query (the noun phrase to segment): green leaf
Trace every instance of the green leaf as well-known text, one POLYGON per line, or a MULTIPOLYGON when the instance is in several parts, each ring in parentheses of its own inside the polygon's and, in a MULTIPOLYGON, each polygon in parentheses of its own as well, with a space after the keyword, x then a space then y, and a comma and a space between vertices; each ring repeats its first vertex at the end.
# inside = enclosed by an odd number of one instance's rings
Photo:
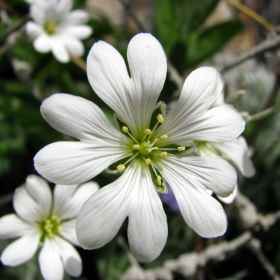
POLYGON ((169 53, 176 42, 178 40, 179 32, 174 32, 176 29, 176 23, 175 19, 176 17, 175 12, 173 8, 173 2, 169 0, 157 0, 156 3, 155 16, 154 14, 155 20, 155 34, 158 39, 159 39, 165 50, 168 55, 169 53))
POLYGON ((202 30, 197 32, 193 32, 190 36, 187 41, 187 64, 188 68, 192 68, 207 58, 211 57, 215 53, 219 50, 231 39, 243 28, 242 23, 238 20, 234 19, 232 20, 226 21, 206 28, 202 30))
POLYGON ((215 7, 219 0, 204 0, 202 6, 201 2, 194 0, 156 0, 155 17, 155 34, 162 44, 167 54, 169 54, 174 46, 178 42, 183 38, 185 40, 191 32, 201 25, 212 11, 215 7))

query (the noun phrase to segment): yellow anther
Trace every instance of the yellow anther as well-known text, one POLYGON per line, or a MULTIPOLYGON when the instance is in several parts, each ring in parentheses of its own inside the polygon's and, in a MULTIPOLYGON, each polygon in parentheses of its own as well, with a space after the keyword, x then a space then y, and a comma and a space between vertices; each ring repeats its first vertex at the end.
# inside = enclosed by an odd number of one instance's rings
POLYGON ((145 129, 144 134, 147 135, 151 134, 152 131, 149 129, 145 129))
POLYGON ((214 155, 214 153, 212 151, 208 150, 207 149, 206 155, 210 157, 213 157, 214 155))
POLYGON ((181 152, 185 151, 186 148, 182 146, 181 146, 177 148, 179 152, 181 152))
POLYGON ((146 160, 145 158, 145 162, 147 165, 151 164, 151 159, 147 158, 146 160))
POLYGON ((156 180, 158 185, 161 185, 162 182, 160 181, 162 180, 161 176, 157 175, 157 176, 156 180))
POLYGON ((163 123, 164 121, 164 119, 162 115, 163 114, 159 114, 157 117, 158 122, 163 123))
POLYGON ((127 133, 129 131, 128 127, 124 126, 122 128, 122 132, 125 133, 127 133))
POLYGON ((140 146, 138 144, 134 144, 133 147, 134 150, 139 150, 140 146))
POLYGON ((121 164, 117 166, 117 170, 119 171, 123 171, 125 169, 125 165, 123 164, 121 164))
POLYGON ((167 136, 169 135, 165 134, 161 136, 160 135, 160 139, 165 140, 169 137, 167 136))
POLYGON ((161 152, 160 156, 163 157, 167 157, 167 152, 163 151, 165 152, 161 152))

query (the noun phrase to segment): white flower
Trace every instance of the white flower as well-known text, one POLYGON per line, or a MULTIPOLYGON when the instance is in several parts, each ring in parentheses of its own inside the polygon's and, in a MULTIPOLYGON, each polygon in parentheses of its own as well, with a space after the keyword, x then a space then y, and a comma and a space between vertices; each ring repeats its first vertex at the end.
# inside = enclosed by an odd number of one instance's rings
POLYGON ((166 192, 166 181, 173 190, 186 223, 199 234, 205 237, 219 236, 225 232, 227 224, 226 216, 222 207, 215 199, 207 194, 205 189, 210 189, 220 195, 226 196, 232 191, 236 181, 236 171, 225 161, 218 158, 207 158, 187 155, 192 149, 192 140, 221 142, 231 140, 238 136, 244 129, 244 122, 241 116, 227 105, 220 106, 209 110, 210 106, 216 101, 221 93, 223 85, 220 75, 215 69, 208 67, 200 68, 190 74, 185 83, 177 105, 166 115, 163 102, 156 103, 164 84, 167 70, 166 56, 159 42, 151 34, 138 34, 129 43, 127 56, 131 78, 128 73, 124 59, 111 45, 101 41, 93 45, 87 60, 88 78, 94 90, 115 112, 115 127, 109 122, 105 115, 95 104, 80 97, 63 94, 56 94, 45 100, 41 107, 42 115, 51 126, 63 133, 79 139, 79 142, 59 142, 48 145, 35 156, 35 167, 44 176, 50 180, 59 183, 70 184, 82 182, 94 177, 106 168, 113 173, 123 173, 116 181, 104 187, 86 201, 77 219, 77 236, 80 243, 84 248, 98 248, 109 242, 117 233, 124 220, 128 217, 128 240, 133 254, 141 261, 151 261, 159 255, 165 245, 167 237, 167 223, 162 204, 157 192, 166 192))
POLYGON ((56 185, 54 191, 53 198, 50 188, 44 180, 35 175, 29 175, 26 180, 26 184, 16 189, 13 200, 14 208, 17 214, 11 214, 4 216, 0 219, 0 238, 4 239, 20 237, 6 248, 1 255, 1 260, 4 265, 11 266, 17 266, 31 259, 39 247, 42 247, 39 257, 40 270, 45 280, 58 280, 63 279, 64 268, 68 274, 76 277, 80 275, 82 268, 81 258, 76 250, 70 243, 79 246, 76 236, 75 229, 76 218, 83 204, 92 194, 98 190, 98 184, 91 182, 85 183, 78 188, 78 185, 64 186, 66 185, 56 185))
MULTIPOLYGON (((244 137, 240 136, 238 138, 231 141, 225 142, 211 142, 209 141, 197 142, 196 153, 201 156, 212 157, 220 157, 228 161, 234 165, 240 172, 244 177, 252 177, 255 173, 255 169, 250 157, 249 149, 246 141, 244 137)), ((228 204, 233 202, 237 195, 238 191, 238 186, 236 185, 232 193, 228 196, 224 197, 218 196, 221 201, 228 204)), ((214 103, 212 107, 220 106, 225 104, 223 95, 221 95, 219 99, 214 103)), ((214 192, 207 190, 210 195, 214 192)))
POLYGON ((35 0, 30 7, 31 16, 34 21, 27 22, 26 28, 27 34, 34 39, 34 48, 39 52, 45 53, 51 51, 57 60, 61 62, 68 62, 70 58, 69 53, 78 57, 82 55, 84 51, 84 47, 80 40, 89 37, 92 32, 92 28, 83 24, 88 20, 88 14, 82 10, 75 10, 70 12, 72 5, 72 0, 35 0))
MULTIPOLYGON (((200 156, 221 157, 230 162, 239 170, 244 177, 251 177, 255 175, 255 170, 252 162, 250 158, 250 152, 246 141, 244 137, 241 136, 236 139, 226 142, 213 142, 209 141, 197 142, 197 147, 196 151, 200 156)), ((217 101, 213 104, 212 108, 219 106, 225 105, 224 99, 224 95, 222 94, 217 101)))

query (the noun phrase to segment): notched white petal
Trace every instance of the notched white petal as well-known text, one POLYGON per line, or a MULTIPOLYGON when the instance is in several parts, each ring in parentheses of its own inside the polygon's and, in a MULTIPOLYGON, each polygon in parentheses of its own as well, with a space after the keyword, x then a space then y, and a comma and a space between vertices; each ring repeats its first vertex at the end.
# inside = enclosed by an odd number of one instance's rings
POLYGON ((142 172, 136 172, 133 183, 134 192, 129 213, 128 236, 129 244, 132 252, 137 259, 142 262, 150 262, 159 256, 165 245, 168 233, 166 216, 163 209, 162 203, 154 186, 153 185, 150 175, 147 169, 142 169, 142 172))
POLYGON ((232 183, 235 183, 236 175, 226 182, 222 181, 227 178, 223 174, 223 172, 227 172, 227 168, 231 165, 224 164, 226 162, 217 158, 210 158, 214 161, 209 161, 209 158, 200 157, 185 157, 180 159, 170 156, 161 171, 165 179, 172 188, 181 212, 187 224, 192 228, 200 235, 204 237, 215 237, 224 234, 227 226, 227 220, 223 209, 220 203, 206 192, 206 189, 213 189, 217 192, 222 193, 229 193, 228 191, 233 189, 232 183), (220 164, 223 164, 226 168, 219 169, 220 164), (218 160, 215 164, 214 160, 218 160))
POLYGON ((50 212, 50 211, 52 204, 52 196, 51 191, 46 181, 38 176, 34 175, 29 175, 26 180, 26 188, 29 194, 40 206, 40 215, 43 216, 47 216, 50 212))
POLYGON ((78 240, 82 247, 88 249, 92 249, 102 247, 114 238, 122 224, 128 215, 129 213, 129 207, 131 200, 131 195, 133 191, 133 187, 131 185, 134 181, 135 172, 129 167, 120 178, 119 178, 114 182, 100 189, 87 200, 83 206, 77 218, 76 228, 78 240))

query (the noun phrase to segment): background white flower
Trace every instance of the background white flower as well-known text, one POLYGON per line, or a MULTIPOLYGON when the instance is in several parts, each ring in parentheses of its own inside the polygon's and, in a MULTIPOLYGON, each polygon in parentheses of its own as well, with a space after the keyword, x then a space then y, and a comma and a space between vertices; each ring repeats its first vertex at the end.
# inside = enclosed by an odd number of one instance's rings
POLYGON ((4 265, 11 266, 19 265, 31 259, 39 247, 42 247, 39 256, 40 269, 44 279, 51 280, 58 280, 63 279, 64 268, 68 274, 76 277, 80 275, 82 268, 81 258, 76 250, 70 243, 79 246, 76 236, 75 229, 76 217, 86 199, 99 189, 98 185, 93 182, 89 182, 78 187, 78 185, 56 185, 54 190, 53 197, 50 189, 45 180, 35 175, 31 175, 26 178, 26 184, 16 189, 13 200, 14 208, 17 214, 11 214, 4 216, 0 219, 0 238, 3 239, 21 237, 6 247, 1 256, 1 260, 4 265))
MULTIPOLYGON (((226 160, 235 166, 243 176, 249 178, 255 175, 255 169, 250 157, 250 152, 246 141, 244 137, 240 136, 232 141, 224 142, 206 142, 208 141, 201 142, 197 142, 196 153, 201 156, 212 157, 220 157, 226 160)), ((228 204, 233 202, 237 195, 238 191, 238 186, 236 185, 233 192, 229 196, 225 197, 217 196, 221 201, 228 204)), ((224 99, 223 93, 218 100, 214 103, 212 107, 220 106, 225 104, 224 99)), ((207 190, 210 195, 214 192, 207 190)))
POLYGON ((131 250, 140 261, 151 261, 159 255, 165 245, 167 236, 167 226, 166 217, 157 191, 166 193, 166 181, 173 190, 183 216, 187 224, 199 234, 205 237, 219 236, 225 232, 227 225, 226 217, 222 206, 212 197, 207 194, 205 189, 210 189, 219 195, 227 195, 232 191, 236 181, 236 173, 232 166, 222 159, 193 156, 187 155, 192 149, 193 141, 228 141, 237 137, 244 130, 244 121, 236 111, 226 105, 210 108, 219 97, 224 86, 219 73, 212 67, 202 67, 192 72, 187 78, 178 102, 171 111, 165 114, 165 106, 162 102, 156 103, 165 81, 167 66, 166 56, 159 42, 149 34, 138 34, 129 43, 127 56, 131 78, 128 73, 125 61, 116 49, 102 41, 94 44, 88 56, 87 65, 88 78, 93 88, 100 98, 108 104, 115 112, 115 128, 109 121, 105 115, 95 104, 80 97, 63 94, 56 94, 44 101, 41 107, 42 115, 51 126, 63 133, 79 139, 79 142, 59 142, 48 145, 36 154, 34 159, 36 170, 53 182, 66 184, 78 183, 88 180, 107 168, 114 173, 124 173, 116 181, 103 188, 86 201, 77 219, 77 234, 80 244, 85 248, 98 248, 109 242, 117 233, 124 220, 128 217, 128 238, 131 250))
POLYGON ((88 14, 82 10, 78 10, 70 11, 72 6, 72 0, 35 0, 30 7, 30 11, 33 21, 29 21, 26 26, 27 34, 34 39, 34 48, 39 52, 45 53, 51 51, 57 60, 61 62, 68 62, 70 58, 69 53, 78 57, 82 55, 84 51, 84 46, 80 40, 89 37, 92 32, 92 28, 84 24, 88 19, 88 14))

